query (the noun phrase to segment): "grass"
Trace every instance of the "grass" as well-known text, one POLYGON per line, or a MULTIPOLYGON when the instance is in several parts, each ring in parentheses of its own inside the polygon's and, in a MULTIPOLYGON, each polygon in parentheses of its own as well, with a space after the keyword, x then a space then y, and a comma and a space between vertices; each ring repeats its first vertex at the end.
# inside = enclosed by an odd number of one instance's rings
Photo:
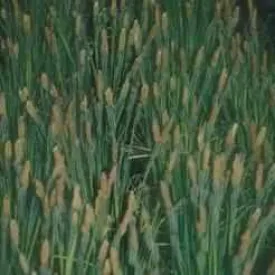
MULTIPOLYGON (((0 267, 5 274, 177 274, 242 275, 255 274, 274 274, 274 183, 275 177, 274 154, 274 68, 271 54, 264 46, 259 32, 252 28, 252 36, 247 36, 234 32, 238 22, 237 11, 229 1, 161 1, 142 0, 131 5, 122 1, 118 10, 113 0, 110 7, 105 1, 93 1, 82 4, 77 1, 39 1, 30 1, 29 7, 22 7, 15 0, 11 9, 3 5, 2 19, 5 32, 3 66, 1 73, 0 122, 0 186, 1 208, 0 267)), ((250 24, 254 27, 256 20, 252 15, 250 24)))

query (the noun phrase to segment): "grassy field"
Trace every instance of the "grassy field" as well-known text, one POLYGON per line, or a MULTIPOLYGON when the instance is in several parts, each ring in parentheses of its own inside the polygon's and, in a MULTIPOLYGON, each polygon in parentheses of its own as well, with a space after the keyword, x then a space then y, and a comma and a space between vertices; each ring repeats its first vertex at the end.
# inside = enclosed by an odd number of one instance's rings
POLYGON ((2 30, 5 35, 1 42, 2 60, 0 83, 0 265, 2 274, 115 275, 126 274, 144 275, 180 274, 187 275, 275 275, 275 203, 275 72, 272 53, 264 46, 262 33, 257 30, 257 13, 251 9, 249 23, 251 36, 237 34, 238 11, 229 0, 155 1, 151 0, 129 1, 122 0, 119 7, 112 1, 71 1, 29 1, 27 8, 13 0, 11 7, 4 5, 1 11, 2 30))

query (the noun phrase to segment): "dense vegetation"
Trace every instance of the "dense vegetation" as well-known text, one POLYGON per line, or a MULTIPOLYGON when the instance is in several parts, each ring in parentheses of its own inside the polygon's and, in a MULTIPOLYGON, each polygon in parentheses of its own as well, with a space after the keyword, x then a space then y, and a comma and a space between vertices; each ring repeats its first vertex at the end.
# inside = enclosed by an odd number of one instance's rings
POLYGON ((240 10, 230 0, 162 0, 119 1, 119 5, 114 1, 12 1, 2 2, 1 16, 2 38, 1 42, 2 62, 0 81, 0 265, 2 274, 105 274, 151 274, 222 275, 275 274, 274 232, 275 214, 275 148, 275 80, 272 45, 272 29, 267 27, 266 14, 260 6, 258 14, 250 4, 240 10))

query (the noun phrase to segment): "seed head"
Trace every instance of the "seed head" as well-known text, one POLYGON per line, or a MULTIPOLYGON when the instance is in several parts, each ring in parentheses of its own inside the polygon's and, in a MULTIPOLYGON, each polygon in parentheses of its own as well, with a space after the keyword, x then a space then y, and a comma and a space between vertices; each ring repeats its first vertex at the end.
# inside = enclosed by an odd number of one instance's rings
POLYGON ((12 143, 9 139, 5 144, 5 159, 9 161, 10 159, 11 161, 13 153, 12 146, 13 148, 12 143))
POLYGON ((167 183, 163 181, 160 182, 161 194, 164 202, 165 208, 167 213, 170 213, 172 209, 173 205, 172 204, 171 196, 170 195, 170 191, 167 183))
POLYGON ((147 101, 149 94, 149 85, 145 83, 144 83, 141 89, 141 93, 140 97, 142 104, 145 104, 147 101))
POLYGON ((103 56, 107 56, 109 52, 109 48, 108 39, 107 30, 104 28, 101 33, 101 54, 102 52, 103 56))
POLYGON ((168 35, 168 17, 166 12, 162 14, 161 22, 163 34, 166 36, 168 35))
POLYGON ((130 249, 134 251, 134 252, 138 252, 139 246, 138 232, 137 229, 136 224, 136 220, 134 217, 130 223, 129 228, 129 241, 130 249))
POLYGON ((83 34, 83 21, 82 16, 81 14, 77 14, 75 20, 75 33, 76 37, 81 37, 83 34))
POLYGON ((234 123, 234 124, 228 133, 226 139, 225 144, 226 142, 226 146, 233 146, 235 144, 235 140, 238 128, 238 124, 236 123, 234 123))
POLYGON ((105 260, 103 271, 103 275, 111 275, 112 273, 112 269, 110 260, 109 258, 105 260))
POLYGON ((205 54, 205 48, 203 45, 199 50, 195 59, 195 63, 194 70, 195 72, 200 69, 200 67, 203 61, 205 54))
POLYGON ((119 275, 121 274, 121 270, 119 256, 119 251, 113 247, 111 247, 110 250, 110 258, 113 274, 114 275, 119 275))
POLYGON ((27 100, 26 105, 26 109, 28 114, 33 118, 35 122, 39 124, 41 123, 41 119, 38 113, 38 110, 34 104, 31 100, 27 100))
POLYGON ((239 187, 240 184, 243 176, 244 170, 244 155, 242 154, 236 154, 233 162, 232 175, 231 180, 232 178, 232 183, 233 187, 239 187))
POLYGON ((188 157, 187 162, 187 166, 190 177, 193 184, 197 184, 197 165, 195 161, 193 156, 191 155, 189 156, 188 157))
POLYGON ((22 88, 24 89, 19 90, 19 96, 22 102, 26 102, 29 97, 29 91, 27 87, 22 88))
POLYGON ((50 245, 48 239, 45 239, 42 244, 40 254, 40 263, 41 267, 43 267, 47 268, 49 266, 50 250, 50 245))
POLYGON ((21 186, 26 189, 27 189, 30 183, 31 168, 31 164, 29 160, 28 159, 25 163, 21 172, 20 179, 21 186))
POLYGON ((109 106, 113 106, 114 102, 112 101, 114 101, 114 97, 113 92, 111 88, 112 87, 108 87, 105 93, 105 97, 107 105, 109 106))
POLYGON ((217 155, 214 160, 213 175, 213 179, 214 189, 219 189, 226 180, 225 174, 227 161, 226 156, 224 153, 220 153, 222 154, 217 155))
POLYGON ((221 49, 222 49, 220 45, 215 51, 212 57, 211 63, 212 67, 216 68, 215 67, 217 66, 221 53, 221 49))
POLYGON ((88 204, 87 203, 85 209, 84 220, 82 226, 82 232, 86 232, 87 233, 89 232, 92 225, 95 220, 95 214, 94 210, 92 206, 88 204))
POLYGON ((120 33, 119 40, 119 52, 123 52, 125 51, 126 43, 126 28, 122 28, 120 33))
POLYGON ((258 192, 262 191, 264 186, 264 165, 263 163, 259 163, 256 171, 255 189, 258 192))
POLYGON ((74 188, 73 192, 72 209, 76 211, 80 211, 82 208, 82 200, 80 192, 81 190, 80 191, 80 186, 78 185, 77 184, 74 188))
POLYGON ((174 145, 176 147, 180 145, 181 141, 181 136, 180 127, 181 126, 177 125, 176 126, 173 133, 174 145))
POLYGON ((162 137, 161 133, 160 126, 156 119, 154 119, 152 127, 153 137, 154 141, 157 143, 162 143, 162 137))
POLYGON ((31 32, 31 19, 30 15, 25 13, 24 15, 23 13, 23 29, 26 35, 29 35, 31 32))
POLYGON ((100 266, 104 266, 103 265, 107 257, 109 251, 110 245, 110 244, 106 238, 101 245, 101 246, 99 250, 98 261, 100 266))
POLYGON ((255 145, 256 147, 260 147, 264 142, 267 132, 267 128, 266 127, 262 127, 259 133, 256 138, 255 145))
POLYGON ((14 219, 12 219, 10 223, 10 235, 12 243, 17 247, 18 247, 19 243, 19 229, 17 221, 14 219))
POLYGON ((35 182, 36 191, 36 195, 42 200, 40 201, 43 201, 45 196, 45 190, 44 186, 42 182, 36 179, 35 182))
POLYGON ((204 149, 203 156, 203 170, 209 170, 209 165, 211 152, 210 145, 211 144, 207 143, 204 149))
POLYGON ((133 36, 135 51, 138 53, 140 53, 142 46, 142 31, 139 23, 138 20, 134 20, 133 31, 133 36))
POLYGON ((0 116, 5 116, 7 115, 6 110, 6 101, 4 93, 0 93, 0 116))
POLYGON ((22 269, 24 274, 30 274, 30 267, 27 259, 24 254, 20 252, 19 255, 19 260, 20 266, 22 269))
POLYGON ((48 91, 50 87, 50 83, 48 75, 46 73, 42 73, 40 77, 40 81, 41 85, 44 90, 48 91))
POLYGON ((10 204, 10 200, 8 196, 5 196, 3 199, 2 212, 4 217, 9 218, 11 214, 10 204))
POLYGON ((219 79, 218 88, 218 93, 222 92, 225 88, 227 84, 228 78, 228 72, 226 68, 223 68, 222 72, 219 79))
POLYGON ((200 125, 198 134, 197 138, 198 148, 201 153, 204 149, 205 145, 205 124, 201 126, 200 125))
POLYGON ((24 116, 20 116, 18 119, 18 137, 21 138, 25 138, 26 134, 26 125, 24 116))

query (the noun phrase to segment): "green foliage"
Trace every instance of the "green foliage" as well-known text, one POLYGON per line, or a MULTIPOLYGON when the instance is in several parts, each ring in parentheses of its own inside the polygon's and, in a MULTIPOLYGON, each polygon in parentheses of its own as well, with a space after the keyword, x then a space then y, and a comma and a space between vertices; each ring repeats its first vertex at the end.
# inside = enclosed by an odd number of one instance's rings
POLYGON ((275 274, 273 250, 275 213, 273 200, 275 175, 274 156, 274 70, 270 53, 266 51, 257 30, 253 29, 251 36, 245 37, 235 32, 238 21, 237 11, 230 1, 144 1, 121 1, 119 8, 105 1, 51 1, 29 1, 29 7, 22 7, 14 0, 12 8, 3 7, 5 38, 5 63, 1 76, 0 113, 0 184, 1 211, 0 266, 5 274, 103 274, 256 274, 275 274))

